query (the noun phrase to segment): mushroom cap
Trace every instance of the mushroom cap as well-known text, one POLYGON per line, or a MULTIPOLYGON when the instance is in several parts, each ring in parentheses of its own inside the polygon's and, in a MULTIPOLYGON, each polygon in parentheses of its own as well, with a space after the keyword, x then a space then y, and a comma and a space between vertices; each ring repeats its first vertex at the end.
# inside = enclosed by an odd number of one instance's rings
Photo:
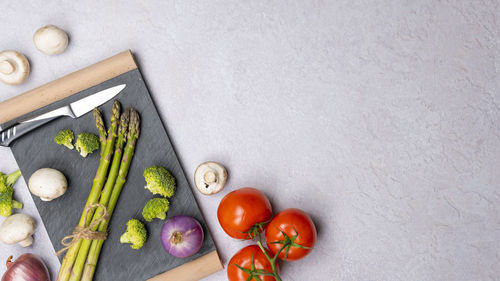
POLYGON ((31 192, 42 200, 45 201, 50 201, 61 196, 66 192, 68 184, 66 179, 64 175, 59 171, 55 169, 49 168, 43 168, 34 172, 31 176, 28 182, 28 186, 31 192))
POLYGON ((61 53, 65 50, 67 46, 69 41, 68 36, 65 31, 56 26, 52 25, 48 25, 39 29, 34 33, 33 37, 33 41, 37 49, 46 54, 51 55, 55 55, 61 53))
POLYGON ((209 161, 203 163, 198 166, 195 172, 194 179, 196 188, 203 194, 207 195, 211 195, 217 193, 223 189, 227 179, 227 172, 224 166, 216 162, 209 161))
POLYGON ((10 216, 4 221, 0 227, 0 241, 6 244, 15 244, 23 241, 30 238, 35 230, 35 221, 29 216, 25 214, 15 214, 10 216))
POLYGON ((28 61, 26 57, 22 54, 16 51, 10 50, 6 50, 1 52, 0 53, 0 81, 6 84, 12 85, 16 85, 24 82, 28 75, 30 71, 30 66, 28 61))

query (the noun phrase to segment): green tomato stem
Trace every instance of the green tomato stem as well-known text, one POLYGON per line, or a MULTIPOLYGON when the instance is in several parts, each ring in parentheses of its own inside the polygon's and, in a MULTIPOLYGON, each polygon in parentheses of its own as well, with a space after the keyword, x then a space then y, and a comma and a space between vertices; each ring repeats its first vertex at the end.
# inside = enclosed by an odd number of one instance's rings
POLYGON ((272 275, 276 280, 277 281, 282 281, 282 280, 277 271, 276 266, 276 261, 280 253, 285 247, 286 246, 282 246, 278 252, 277 252, 273 258, 270 257, 265 249, 262 244, 261 239, 259 236, 258 239, 257 243, 259 247, 262 251, 268 260, 271 264, 272 270, 272 275))

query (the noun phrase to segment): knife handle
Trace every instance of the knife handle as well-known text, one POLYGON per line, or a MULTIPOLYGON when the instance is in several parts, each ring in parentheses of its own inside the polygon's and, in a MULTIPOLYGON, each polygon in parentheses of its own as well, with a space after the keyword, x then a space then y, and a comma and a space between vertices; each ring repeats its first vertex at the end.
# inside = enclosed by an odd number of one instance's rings
POLYGON ((61 116, 53 116, 55 117, 50 117, 43 119, 33 120, 15 124, 7 129, 3 130, 0 134, 0 145, 8 147, 12 141, 37 128, 61 116))

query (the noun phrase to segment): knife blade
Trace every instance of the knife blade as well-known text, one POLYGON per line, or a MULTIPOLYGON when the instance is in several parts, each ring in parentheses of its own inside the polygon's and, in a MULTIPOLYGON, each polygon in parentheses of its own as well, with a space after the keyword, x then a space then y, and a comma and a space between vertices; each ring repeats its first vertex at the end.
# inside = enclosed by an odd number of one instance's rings
POLYGON ((38 116, 27 120, 24 120, 8 128, 0 130, 0 146, 9 146, 11 142, 25 134, 53 120, 62 116, 67 116, 73 118, 77 118, 89 112, 94 108, 99 106, 110 100, 122 91, 126 86, 126 84, 122 84, 98 92, 69 104, 38 116))

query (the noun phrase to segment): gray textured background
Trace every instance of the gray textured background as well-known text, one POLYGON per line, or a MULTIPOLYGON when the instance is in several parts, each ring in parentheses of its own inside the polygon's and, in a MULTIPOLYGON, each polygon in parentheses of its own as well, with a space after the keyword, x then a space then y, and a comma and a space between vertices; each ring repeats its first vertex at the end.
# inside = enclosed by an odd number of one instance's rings
MULTIPOLYGON (((210 197, 195 193, 225 263, 245 244, 229 239, 219 227, 216 216, 217 205, 223 196, 237 187, 256 186, 268 194, 275 210, 291 207, 301 207, 312 215, 319 228, 319 246, 306 259, 282 265, 284 280, 454 280, 500 280, 500 51, 500 1, 372 1, 362 0, 318 1, 86 1, 1 1, 0 49, 18 49, 29 57, 34 71, 23 85, 15 87, 0 84, 0 100, 8 98, 128 48, 135 52, 148 85, 190 183, 196 166, 206 160, 220 161, 228 167, 230 177, 225 191, 210 197), (30 41, 34 31, 47 23, 57 24, 69 32, 71 41, 66 53, 52 57, 39 53, 30 41)), ((0 245, 0 261, 9 253, 29 251, 41 252, 53 269, 58 265, 43 227, 39 227, 35 244, 30 250, 0 245)), ((9 149, 0 149, 0 171, 15 170, 16 164, 9 149)), ((37 216, 21 180, 16 194, 27 206, 24 211, 37 216)), ((205 280, 218 281, 226 279, 222 272, 205 280)))
MULTIPOLYGON (((95 280, 145 280, 214 250, 215 246, 198 207, 188 182, 180 165, 139 71, 133 70, 95 86, 33 113, 39 115, 97 92, 121 84, 126 84, 125 89, 114 98, 121 102, 122 111, 131 106, 139 112, 141 119, 141 130, 125 186, 122 191, 109 226, 108 237, 104 244, 95 276, 95 280), (142 218, 142 209, 149 199, 156 197, 144 188, 145 183, 143 175, 144 169, 154 165, 164 166, 176 178, 177 190, 171 199, 167 218, 177 215, 189 215, 194 217, 205 226, 205 240, 199 252, 191 257, 184 259, 175 258, 166 253, 159 238, 164 221, 158 220, 147 222, 142 218), (127 220, 133 217, 144 222, 148 231, 148 240, 141 250, 132 250, 129 245, 119 244, 120 235, 125 232, 127 220)), ((32 173, 42 167, 54 168, 62 172, 68 179, 68 191, 61 197, 50 202, 44 202, 34 195, 33 198, 54 247, 57 251, 62 248, 60 241, 73 230, 79 220, 89 194, 98 165, 100 155, 96 152, 83 159, 76 150, 70 150, 53 142, 53 137, 62 129, 72 129, 76 135, 83 132, 97 133, 93 116, 89 113, 75 120, 70 118, 60 118, 30 133, 12 144, 12 151, 24 177, 29 178, 32 173)), ((109 118, 113 101, 111 100, 100 107, 107 127, 110 123, 109 118)))

